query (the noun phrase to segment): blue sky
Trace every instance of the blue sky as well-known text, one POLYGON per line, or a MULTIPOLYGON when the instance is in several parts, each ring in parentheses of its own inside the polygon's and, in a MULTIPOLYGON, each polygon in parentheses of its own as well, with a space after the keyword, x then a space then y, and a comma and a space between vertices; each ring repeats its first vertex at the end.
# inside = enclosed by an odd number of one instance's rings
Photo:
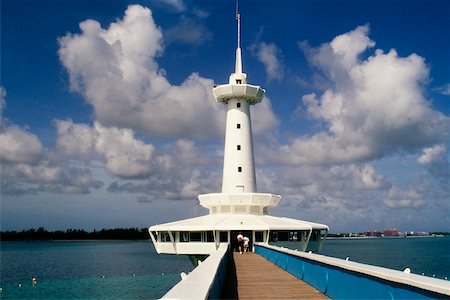
MULTIPOLYGON (((235 2, 166 0, 134 1, 5 1, 1 3, 1 83, 0 98, 1 226, 2 230, 18 230, 41 226, 51 229, 81 228, 140 227, 206 214, 196 199, 198 194, 221 191, 225 107, 212 98, 211 87, 226 82, 233 69, 236 43, 235 2)), ((450 47, 450 2, 417 0, 411 1, 259 1, 241 0, 243 66, 250 83, 266 88, 266 99, 252 108, 258 191, 282 194, 282 201, 272 214, 325 223, 335 232, 396 227, 401 230, 449 230, 450 47)))

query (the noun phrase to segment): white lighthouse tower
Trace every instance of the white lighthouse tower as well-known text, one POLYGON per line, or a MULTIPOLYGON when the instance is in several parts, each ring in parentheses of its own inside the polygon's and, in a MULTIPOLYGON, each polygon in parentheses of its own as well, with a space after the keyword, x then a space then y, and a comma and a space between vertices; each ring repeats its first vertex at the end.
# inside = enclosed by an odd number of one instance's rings
POLYGON ((237 8, 237 44, 235 62, 235 72, 229 76, 229 83, 216 86, 213 90, 213 94, 216 101, 227 105, 227 111, 224 154, 222 193, 199 195, 200 204, 209 209, 211 213, 267 213, 267 208, 277 206, 281 197, 277 195, 257 193, 252 134, 250 106, 261 102, 266 91, 259 86, 248 84, 247 79, 247 74, 243 73, 240 39, 241 16, 237 8))
POLYGON ((261 102, 266 90, 254 85, 247 84, 247 75, 243 73, 240 43, 240 13, 237 11, 238 35, 236 54, 235 72, 230 75, 228 84, 219 85, 212 90, 216 101, 224 103, 228 107, 226 125, 223 178, 222 189, 222 193, 252 193, 256 192, 256 181, 253 150, 250 108, 251 105, 261 102))
POLYGON ((256 242, 282 246, 303 251, 319 251, 329 227, 325 225, 288 218, 269 216, 268 209, 277 206, 282 196, 266 193, 257 193, 253 148, 250 107, 262 101, 265 93, 264 89, 259 86, 248 84, 247 75, 243 72, 240 42, 240 32, 241 18, 237 9, 237 42, 235 70, 230 76, 228 84, 217 85, 213 90, 213 94, 216 101, 227 105, 222 189, 221 193, 211 193, 198 196, 200 204, 209 210, 209 215, 152 226, 149 229, 150 236, 157 252, 171 254, 187 254, 196 261, 198 257, 203 257, 214 252, 222 245, 228 244, 233 250, 236 244, 236 236, 241 233, 249 237, 252 245, 256 242))

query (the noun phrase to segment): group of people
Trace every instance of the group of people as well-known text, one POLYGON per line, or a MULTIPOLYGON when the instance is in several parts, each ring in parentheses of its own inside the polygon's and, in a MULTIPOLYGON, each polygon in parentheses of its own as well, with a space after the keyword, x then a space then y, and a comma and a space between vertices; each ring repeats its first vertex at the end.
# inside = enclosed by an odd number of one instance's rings
POLYGON ((238 249, 240 253, 240 254, 245 253, 249 252, 248 251, 250 239, 249 238, 245 236, 245 238, 240 232, 237 236, 238 249))

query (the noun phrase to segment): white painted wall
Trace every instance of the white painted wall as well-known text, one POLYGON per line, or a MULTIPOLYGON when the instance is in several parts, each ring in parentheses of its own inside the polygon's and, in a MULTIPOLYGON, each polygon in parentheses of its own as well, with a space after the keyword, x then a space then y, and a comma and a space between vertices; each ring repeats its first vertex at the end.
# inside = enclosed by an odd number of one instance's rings
POLYGON ((256 181, 254 161, 250 109, 249 105, 246 100, 233 99, 228 101, 228 107, 226 125, 226 130, 224 154, 223 180, 222 187, 222 193, 247 193, 256 192, 256 181), (241 107, 236 107, 239 102, 241 107), (239 144, 240 150, 237 149, 239 144), (238 171, 240 166, 241 172, 238 171), (239 123, 240 128, 237 127, 239 123))

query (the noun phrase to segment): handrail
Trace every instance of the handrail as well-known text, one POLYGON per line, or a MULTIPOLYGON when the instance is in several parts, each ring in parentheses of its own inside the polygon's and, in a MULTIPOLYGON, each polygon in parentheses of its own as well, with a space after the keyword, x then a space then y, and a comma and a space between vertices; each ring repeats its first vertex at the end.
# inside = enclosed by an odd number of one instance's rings
POLYGON ((219 298, 221 293, 225 277, 227 261, 228 244, 221 244, 218 250, 212 254, 163 296, 162 299, 198 299, 219 298))
POLYGON ((395 270, 350 261, 311 253, 301 252, 260 243, 255 243, 255 252, 259 254, 288 272, 311 285, 328 296, 334 299, 358 298, 373 299, 388 298, 392 299, 439 298, 450 298, 450 282, 445 280, 423 276, 395 270))

